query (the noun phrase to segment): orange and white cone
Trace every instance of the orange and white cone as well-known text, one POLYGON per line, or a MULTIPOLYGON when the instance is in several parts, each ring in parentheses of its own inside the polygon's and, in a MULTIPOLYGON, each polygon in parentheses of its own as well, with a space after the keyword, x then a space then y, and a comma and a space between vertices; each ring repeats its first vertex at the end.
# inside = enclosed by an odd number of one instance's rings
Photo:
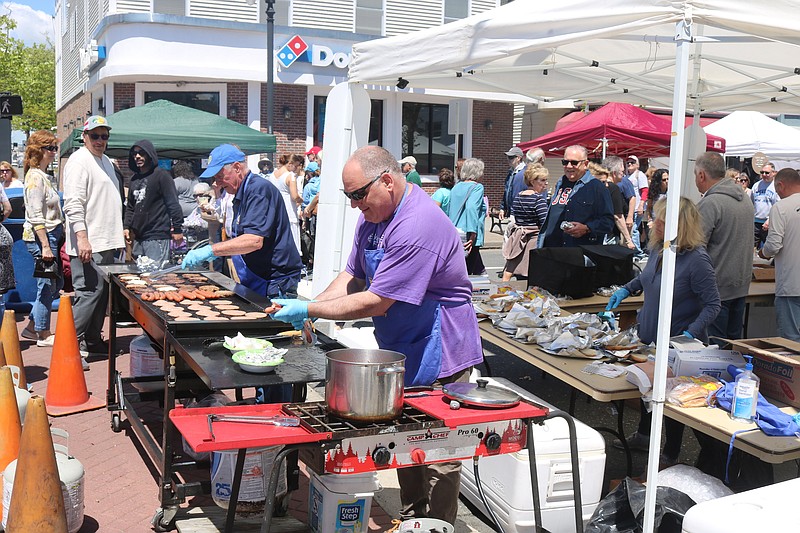
POLYGON ((91 396, 88 392, 81 360, 70 297, 62 296, 60 300, 55 337, 51 359, 49 375, 46 393, 47 413, 52 416, 60 416, 97 409, 106 406, 106 400, 91 396))
POLYGON ((14 310, 6 310, 3 319, 0 329, 0 341, 2 342, 5 359, 5 363, 10 366, 15 366, 19 368, 19 381, 18 388, 27 389, 27 381, 24 364, 22 357, 15 314, 14 310))
POLYGON ((68 533, 68 527, 63 495, 58 471, 53 443, 44 399, 37 396, 30 399, 28 404, 25 424, 22 431, 19 454, 6 527, 7 533, 68 533))
MULTIPOLYGON (((11 370, 4 365, 0 370, 0 474, 4 471, 8 464, 18 458, 21 434, 21 423, 16 399, 15 388, 11 374, 11 370)), ((2 518, 2 507, 0 507, 0 518, 2 518)))

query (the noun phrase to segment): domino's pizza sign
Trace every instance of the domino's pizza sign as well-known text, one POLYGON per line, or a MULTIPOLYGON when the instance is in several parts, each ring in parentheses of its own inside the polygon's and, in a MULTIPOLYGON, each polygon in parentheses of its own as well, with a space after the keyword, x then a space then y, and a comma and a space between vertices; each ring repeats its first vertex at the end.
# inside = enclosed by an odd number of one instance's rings
POLYGON ((283 68, 289 68, 296 62, 310 63, 315 67, 325 67, 332 66, 343 69, 347 68, 350 60, 350 54, 343 52, 338 52, 327 46, 314 44, 310 46, 305 40, 298 35, 294 35, 286 44, 276 51, 276 57, 278 61, 283 68))

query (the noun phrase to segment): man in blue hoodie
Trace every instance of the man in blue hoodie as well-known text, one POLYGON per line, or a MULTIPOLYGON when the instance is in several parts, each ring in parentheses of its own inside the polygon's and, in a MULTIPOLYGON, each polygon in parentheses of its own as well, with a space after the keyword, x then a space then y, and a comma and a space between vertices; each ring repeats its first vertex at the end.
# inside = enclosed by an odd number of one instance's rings
POLYGON ((134 144, 129 151, 128 167, 134 172, 129 189, 124 218, 124 236, 127 243, 133 243, 133 257, 146 256, 158 263, 160 267, 169 260, 170 240, 181 244, 183 240, 182 229, 183 215, 173 180, 169 172, 159 167, 157 153, 152 143, 147 140, 141 140, 134 144))

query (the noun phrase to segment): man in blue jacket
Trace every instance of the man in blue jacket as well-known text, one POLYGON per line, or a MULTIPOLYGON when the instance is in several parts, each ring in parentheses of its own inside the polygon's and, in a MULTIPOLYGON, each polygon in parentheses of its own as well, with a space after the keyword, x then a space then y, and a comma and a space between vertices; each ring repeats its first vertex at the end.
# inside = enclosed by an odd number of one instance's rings
POLYGON ((564 167, 564 174, 556 184, 555 191, 551 199, 547 217, 539 239, 539 247, 569 247, 587 244, 602 244, 604 235, 612 232, 614 227, 613 208, 610 195, 604 184, 595 178, 588 170, 588 153, 585 147, 578 145, 567 147, 562 163, 564 167))

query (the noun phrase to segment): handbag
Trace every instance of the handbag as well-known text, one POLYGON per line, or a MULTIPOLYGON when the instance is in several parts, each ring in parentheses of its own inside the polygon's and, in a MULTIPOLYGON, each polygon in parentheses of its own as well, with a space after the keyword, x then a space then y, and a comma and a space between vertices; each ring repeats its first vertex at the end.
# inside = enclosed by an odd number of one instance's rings
POLYGON ((39 257, 34 260, 33 278, 59 279, 60 273, 58 263, 55 259, 51 261, 45 261, 43 258, 39 257))

